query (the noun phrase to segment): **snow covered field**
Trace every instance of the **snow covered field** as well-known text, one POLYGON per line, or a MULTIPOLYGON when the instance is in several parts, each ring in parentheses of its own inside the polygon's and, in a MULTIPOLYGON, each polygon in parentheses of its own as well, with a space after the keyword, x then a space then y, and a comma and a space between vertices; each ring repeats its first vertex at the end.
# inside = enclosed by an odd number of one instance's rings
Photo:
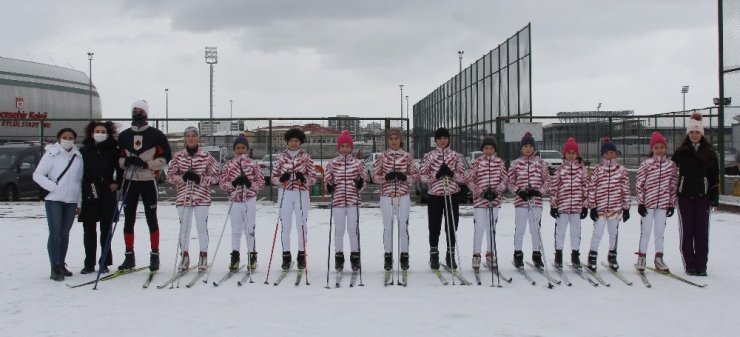
MULTIPOLYGON (((257 238, 259 265, 254 284, 237 287, 237 276, 217 288, 200 283, 189 289, 141 289, 146 272, 123 276, 100 284, 96 292, 87 287, 70 289, 64 283, 78 284, 95 277, 79 274, 84 256, 81 223, 74 224, 66 263, 75 275, 64 282, 50 281, 46 245, 48 231, 41 203, 0 203, 2 263, 0 270, 0 336, 387 336, 733 336, 740 330, 737 286, 740 281, 736 246, 740 233, 740 215, 714 212, 712 218, 709 277, 691 279, 710 284, 703 290, 651 272, 647 274, 654 288, 645 288, 632 268, 639 239, 639 218, 633 206, 633 218, 620 226, 619 261, 626 276, 635 283, 629 287, 602 269, 602 274, 612 287, 593 287, 571 272, 572 287, 558 286, 550 291, 543 286, 545 279, 531 271, 538 285, 530 286, 515 272, 510 262, 513 249, 513 206, 507 202, 500 212, 497 243, 502 259, 502 272, 515 280, 501 288, 490 288, 490 273, 482 273, 483 286, 442 286, 428 267, 426 207, 414 205, 411 212, 411 265, 408 288, 382 286, 382 228, 379 208, 362 208, 361 215, 364 287, 349 288, 346 273, 343 288, 325 290, 329 209, 312 208, 309 213, 308 260, 310 286, 293 286, 295 271, 279 287, 263 285, 278 206, 268 202, 258 205, 257 238)), ((162 283, 172 272, 178 226, 174 205, 159 204, 162 268, 152 284, 162 283)), ((472 207, 461 207, 460 246, 466 279, 474 281, 470 265, 472 246, 472 207)), ((666 261, 675 273, 684 276, 678 251, 677 216, 670 218, 666 234, 666 261)), ((213 205, 210 214, 210 256, 214 254, 218 237, 228 209, 228 202, 213 205)), ((148 265, 149 240, 142 213, 136 223, 137 265, 148 265)), ((227 269, 230 247, 230 230, 228 224, 211 279, 218 279, 227 269)), ((545 215, 542 228, 548 261, 553 258, 553 219, 545 215)), ((114 239, 114 267, 123 261, 122 221, 114 239)), ((583 232, 582 253, 590 240, 592 228, 586 220, 583 232)), ((278 269, 280 245, 278 241, 271 280, 278 269)), ((600 248, 600 260, 606 259, 607 241, 606 234, 600 248)), ((525 237, 525 259, 531 256, 529 233, 525 237)), ((191 247, 197 247, 196 233, 193 229, 191 247)), ((293 255, 297 251, 293 232, 293 255)))

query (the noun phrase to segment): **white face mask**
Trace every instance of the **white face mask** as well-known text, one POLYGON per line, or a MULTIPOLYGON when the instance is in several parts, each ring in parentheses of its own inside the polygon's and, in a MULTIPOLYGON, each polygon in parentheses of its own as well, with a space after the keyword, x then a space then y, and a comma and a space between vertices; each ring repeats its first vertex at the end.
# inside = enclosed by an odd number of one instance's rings
POLYGON ((62 148, 68 151, 74 146, 74 141, 67 140, 63 139, 60 139, 59 142, 62 148))
POLYGON ((108 135, 107 134, 99 133, 95 133, 93 136, 94 139, 96 143, 99 143, 105 141, 108 137, 108 135))

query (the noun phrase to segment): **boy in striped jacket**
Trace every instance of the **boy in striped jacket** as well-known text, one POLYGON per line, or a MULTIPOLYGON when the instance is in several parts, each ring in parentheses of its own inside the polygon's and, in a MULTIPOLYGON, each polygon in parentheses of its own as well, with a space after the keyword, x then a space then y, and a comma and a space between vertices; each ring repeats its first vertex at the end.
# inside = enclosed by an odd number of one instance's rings
POLYGON ((641 217, 641 233, 636 268, 644 271, 646 264, 646 254, 651 233, 654 229, 655 258, 654 262, 656 270, 669 271, 668 266, 663 262, 664 235, 667 217, 671 217, 674 213, 677 200, 677 186, 678 168, 676 163, 666 157, 667 140, 658 132, 654 132, 649 143, 651 151, 650 158, 644 161, 640 166, 637 173, 636 184, 638 211, 641 217))
POLYGON ((393 263, 393 216, 397 214, 398 225, 399 249, 400 256, 399 260, 401 269, 408 270, 409 266, 409 258, 408 249, 409 241, 408 224, 410 208, 410 199, 409 195, 410 185, 419 180, 419 171, 409 153, 403 150, 400 129, 391 129, 388 133, 387 143, 389 148, 374 161, 372 171, 373 181, 381 185, 380 192, 380 204, 383 221, 384 270, 391 271, 393 263))
POLYGON ((507 171, 504 163, 496 154, 496 143, 494 137, 488 136, 481 142, 481 151, 484 153, 471 164, 470 170, 466 172, 466 182, 474 197, 474 232, 472 266, 475 271, 479 271, 481 260, 481 247, 484 234, 487 238, 488 244, 485 256, 486 260, 486 267, 492 269, 497 268, 497 256, 493 256, 495 239, 492 232, 496 225, 502 197, 507 185, 507 171))
POLYGON ((460 155, 449 148, 450 142, 450 132, 444 128, 440 128, 435 131, 434 137, 436 148, 426 154, 423 160, 423 165, 420 173, 421 181, 428 184, 428 219, 430 254, 430 265, 433 270, 439 270, 439 253, 438 246, 443 213, 445 217, 445 231, 447 235, 447 252, 445 258, 447 266, 456 269, 457 265, 455 260, 456 232, 459 220, 459 203, 457 193, 461 190, 457 183, 464 183, 464 167, 460 155))
POLYGON ((192 218, 194 213, 198 234, 200 251, 198 265, 199 271, 207 268, 208 237, 207 224, 208 214, 211 201, 210 190, 211 185, 218 183, 219 175, 217 162, 209 153, 199 149, 199 130, 191 125, 185 129, 184 134, 185 149, 174 154, 167 171, 167 180, 176 186, 176 205, 181 225, 179 242, 182 257, 179 266, 180 270, 187 270, 190 264, 189 253, 189 241, 192 224, 192 218))
POLYGON ((227 162, 222 169, 219 186, 226 193, 231 204, 230 217, 232 233, 231 237, 232 245, 231 260, 228 268, 232 271, 238 270, 240 265, 240 243, 243 232, 246 237, 249 270, 255 270, 257 261, 257 255, 255 241, 256 201, 257 194, 266 184, 259 164, 248 156, 249 144, 248 140, 243 134, 234 139, 233 148, 235 157, 227 162))
POLYGON ((282 269, 289 269, 292 261, 290 249, 290 235, 294 216, 296 223, 296 228, 298 232, 298 245, 297 264, 299 269, 305 269, 306 263, 305 245, 306 241, 306 229, 309 206, 309 189, 316 181, 314 163, 309 155, 301 149, 301 145, 306 142, 306 137, 304 132, 298 128, 292 128, 285 132, 284 138, 288 147, 280 154, 274 164, 271 179, 272 184, 278 186, 278 197, 282 221, 281 232, 281 242, 283 249, 283 258, 282 269))
POLYGON ((580 256, 581 220, 588 216, 587 200, 588 186, 587 174, 579 156, 579 147, 574 138, 569 137, 563 148, 564 158, 563 164, 558 167, 556 171, 550 186, 551 200, 551 206, 550 215, 556 219, 555 236, 555 267, 562 269, 563 263, 563 253, 566 230, 570 224, 571 264, 576 268, 581 268, 580 256))
POLYGON ((337 140, 337 149, 339 153, 327 166, 324 180, 326 191, 332 194, 332 211, 335 224, 335 270, 340 273, 343 269, 345 259, 343 251, 343 243, 345 228, 350 237, 350 262, 352 270, 357 272, 361 267, 359 245, 358 215, 360 202, 360 192, 364 187, 367 176, 364 163, 352 155, 353 147, 353 140, 348 131, 344 130, 337 140))
POLYGON ((518 268, 524 268, 522 247, 524 235, 528 223, 532 244, 532 260, 536 268, 544 268, 541 252, 542 247, 538 234, 541 222, 542 208, 542 198, 548 189, 550 178, 547 163, 539 157, 535 156, 536 146, 535 140, 530 132, 526 132, 522 138, 520 144, 521 157, 511 163, 508 173, 508 189, 516 195, 514 203, 515 207, 514 265, 518 268))
POLYGON ((600 150, 602 160, 594 169, 589 179, 589 187, 588 202, 590 209, 590 217, 594 222, 594 229, 591 241, 587 267, 595 272, 599 244, 604 232, 604 227, 607 227, 609 234, 609 247, 608 260, 609 268, 616 271, 619 267, 617 259, 618 228, 620 217, 624 223, 630 218, 630 183, 626 169, 617 162, 617 150, 614 144, 610 142, 608 138, 604 138, 600 150))

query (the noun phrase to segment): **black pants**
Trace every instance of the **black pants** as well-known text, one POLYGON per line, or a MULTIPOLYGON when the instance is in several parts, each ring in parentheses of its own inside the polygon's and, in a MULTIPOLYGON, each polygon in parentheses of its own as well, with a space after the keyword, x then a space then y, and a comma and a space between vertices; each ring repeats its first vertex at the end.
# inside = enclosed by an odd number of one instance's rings
POLYGON ((442 218, 445 214, 445 227, 446 237, 449 236, 447 243, 447 251, 453 251, 455 246, 456 238, 455 234, 459 221, 459 203, 456 195, 450 195, 451 202, 452 216, 450 218, 449 209, 450 208, 449 201, 446 207, 445 205, 445 196, 440 196, 428 195, 428 218, 429 240, 430 247, 438 247, 439 243, 439 238, 441 231, 442 218), (454 221, 454 229, 451 228, 454 221))
POLYGON ((124 202, 124 213, 125 217, 124 230, 124 238, 126 242, 126 250, 133 250, 133 240, 134 226, 136 218, 136 211, 140 196, 143 202, 146 220, 153 241, 157 242, 151 242, 152 250, 158 250, 159 243, 158 236, 158 223, 156 211, 157 209, 157 190, 155 181, 134 181, 126 180, 123 185, 123 191, 126 195, 124 202))
MULTIPOLYGON (((83 239, 85 251, 85 257, 84 264, 86 268, 94 268, 96 264, 97 244, 97 222, 85 221, 83 224, 83 239)), ((111 221, 109 217, 108 220, 100 220, 100 236, 99 238, 101 250, 101 260, 103 255, 102 251, 105 247, 111 228, 111 221)), ((109 246, 105 265, 108 266, 112 265, 112 254, 109 246)))
POLYGON ((708 258, 709 246, 709 218, 711 205, 709 199, 705 197, 685 197, 679 196, 678 199, 681 241, 680 246, 685 270, 706 271, 708 258))

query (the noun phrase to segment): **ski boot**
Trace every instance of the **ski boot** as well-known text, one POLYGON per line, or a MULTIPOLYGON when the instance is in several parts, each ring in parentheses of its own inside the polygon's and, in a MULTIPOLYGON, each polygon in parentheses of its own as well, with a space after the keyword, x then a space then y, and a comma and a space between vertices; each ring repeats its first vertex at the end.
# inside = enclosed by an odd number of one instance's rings
POLYGON ((402 252, 400 256, 400 261, 401 269, 405 271, 409 269, 409 253, 407 252, 402 252))
POLYGON ((50 278, 51 279, 55 281, 62 281, 64 280, 64 276, 60 266, 56 265, 55 265, 51 267, 51 271, 50 278))
POLYGON ((360 253, 358 252, 351 252, 350 257, 350 261, 352 270, 355 271, 361 269, 360 253))
POLYGON ((230 272, 231 271, 237 271, 240 265, 240 252, 237 250, 233 250, 230 255, 231 257, 229 267, 230 272))
POLYGON ((640 271, 644 271, 646 268, 646 255, 645 253, 637 252, 636 255, 638 255, 637 263, 635 265, 636 269, 640 271))
POLYGON ((609 268, 615 271, 619 270, 619 266, 617 260, 617 254, 616 250, 609 250, 608 256, 607 259, 609 266, 609 268))
POLYGON ((250 252, 249 253, 249 267, 251 270, 255 270, 257 267, 257 255, 258 253, 254 251, 250 252))
POLYGON ((306 267, 306 258, 305 251, 298 251, 297 258, 297 265, 298 269, 305 269, 306 267))
POLYGON ((562 269, 563 265, 563 251, 561 250, 556 250, 555 253, 554 263, 557 269, 562 269))
POLYGON ((286 270, 290 268, 292 261, 291 251, 284 251, 282 256, 283 260, 281 267, 284 270, 286 270))
POLYGON ((478 253, 474 253, 472 259, 472 266, 473 270, 477 272, 480 270, 481 258, 480 254, 478 253))
POLYGON ((577 269, 581 269, 582 267, 580 260, 580 252, 577 250, 572 250, 571 255, 571 265, 577 269))
POLYGON ((659 271, 668 273, 669 272, 669 268, 668 267, 665 263, 663 259, 663 253, 661 252, 656 252, 654 261, 655 267, 659 271))
POLYGON ((149 268, 151 272, 158 271, 158 270, 160 266, 159 251, 158 250, 150 252, 150 261, 149 268))
POLYGON ((207 261, 207 252, 201 251, 199 255, 198 267, 198 271, 204 271, 208 268, 207 261))
POLYGON ((384 270, 388 271, 392 270, 393 266, 393 257, 391 252, 388 252, 384 253, 384 270))
POLYGON ((588 255, 587 261, 587 268, 588 268, 593 271, 596 271, 597 267, 596 263, 597 263, 598 252, 591 250, 588 255))
POLYGON ((124 261, 118 268, 118 270, 133 269, 135 266, 135 260, 134 251, 132 250, 126 250, 125 255, 124 261))
POLYGON ((435 270, 439 270, 439 265, 440 267, 439 260, 439 252, 437 247, 431 247, 430 250, 430 265, 431 269, 435 270))
POLYGON ((487 267, 491 269, 497 269, 497 260, 493 255, 491 252, 487 252, 485 256, 487 267))
POLYGON ((532 259, 533 263, 537 269, 542 269, 544 268, 544 264, 542 260, 542 256, 540 251, 533 251, 532 255, 532 259))
POLYGON ((188 251, 183 251, 179 267, 179 269, 181 272, 186 270, 189 269, 190 260, 188 251))
POLYGON ((344 264, 345 260, 343 252, 336 252, 335 255, 335 269, 337 272, 341 272, 343 269, 344 264))
POLYGON ((523 252, 520 250, 515 250, 514 255, 514 266, 517 268, 522 269, 524 268, 523 257, 523 252))

